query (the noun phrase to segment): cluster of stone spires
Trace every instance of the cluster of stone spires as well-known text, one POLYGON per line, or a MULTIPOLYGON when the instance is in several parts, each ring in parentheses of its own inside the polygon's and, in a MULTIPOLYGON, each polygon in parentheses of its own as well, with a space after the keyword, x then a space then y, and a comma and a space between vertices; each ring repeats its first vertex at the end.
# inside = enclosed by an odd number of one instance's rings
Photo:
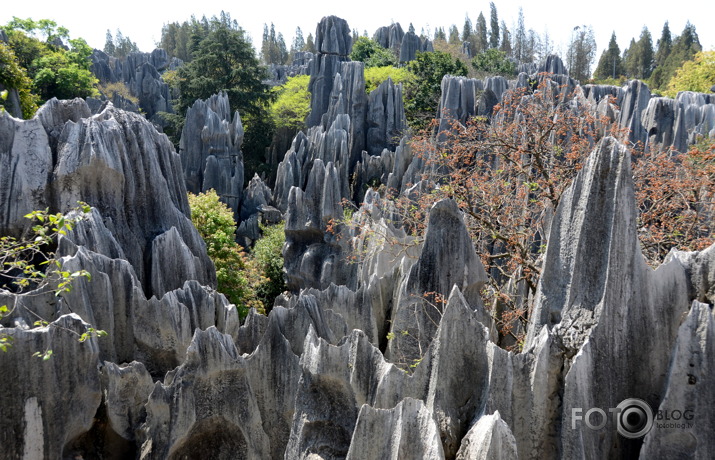
MULTIPOLYGON (((423 243, 403 252, 387 243, 408 237, 392 224, 390 203, 363 185, 375 179, 409 197, 421 191, 422 160, 412 154, 402 134, 406 127, 400 87, 389 81, 365 95, 362 63, 348 62, 350 31, 345 21, 331 16, 322 20, 315 35, 318 52, 309 65, 313 98, 307 130, 296 136, 280 164, 273 191, 257 177, 243 188, 240 115, 232 114, 225 94, 195 103, 188 113, 179 151, 143 117, 109 103, 50 100, 31 121, 0 115, 0 161, 6 174, 0 175, 0 234, 20 234, 28 226, 22 216, 34 209, 67 210, 78 198, 93 206, 89 216, 58 242, 66 269, 91 271, 92 281, 80 280, 66 296, 0 294, 0 305, 24 305, 2 321, 1 334, 14 338, 10 352, 1 353, 0 438, 8 457, 51 458, 116 454, 145 458, 478 458, 602 458, 711 457, 715 451, 715 434, 710 408, 715 396, 714 348, 715 246, 700 252, 673 252, 655 272, 644 264, 636 234, 636 210, 628 150, 609 137, 598 144, 556 210, 524 350, 516 355, 494 345, 494 325, 478 294, 487 278, 455 202, 445 199, 432 207, 423 243), (216 188, 243 225, 245 239, 253 239, 260 214, 282 214, 286 222, 285 269, 292 295, 280 296, 268 317, 251 312, 244 322, 215 287, 215 274, 200 237, 190 222, 186 192, 216 188), (626 398, 643 398, 654 410, 691 410, 690 428, 655 427, 642 439, 622 438, 611 424, 599 431, 572 422, 573 409, 613 408, 626 398), (329 220, 343 216, 342 198, 362 203, 352 220, 392 238, 370 240, 363 231, 346 230, 342 238, 327 231, 329 220), (447 300, 438 312, 423 307, 424 292, 440 292, 447 300), (91 326, 109 333, 81 344, 76 337, 91 326), (31 329, 33 311, 53 321, 50 327, 31 329), (55 352, 49 363, 31 357, 33 352, 49 348, 55 352), (346 263, 345 255, 353 249, 365 254, 360 263, 346 263), (396 364, 420 361, 410 374, 396 364), (416 337, 393 333, 403 330, 421 331, 416 337)), ((631 130, 631 139, 683 148, 715 126, 715 101, 708 95, 684 92, 675 99, 653 98, 644 83, 634 81, 623 87, 583 86, 559 72, 548 79, 631 130)), ((513 82, 497 76, 482 80, 444 77, 439 112, 459 120, 488 113, 505 91, 528 83, 533 76, 522 74, 513 82)), ((539 70, 559 70, 563 64, 551 57, 539 70)))

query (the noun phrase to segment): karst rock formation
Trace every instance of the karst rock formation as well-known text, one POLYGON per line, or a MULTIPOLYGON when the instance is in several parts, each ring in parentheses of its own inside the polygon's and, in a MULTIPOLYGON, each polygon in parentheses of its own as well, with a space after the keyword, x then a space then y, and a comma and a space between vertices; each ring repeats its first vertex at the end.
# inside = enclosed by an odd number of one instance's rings
MULTIPOLYGON (((0 114, 0 235, 26 235, 31 223, 22 216, 38 208, 66 212, 82 199, 92 211, 57 243, 57 253, 66 270, 88 270, 92 280, 78 279, 70 293, 32 292, 17 294, 0 289, 0 305, 18 306, 1 321, 0 335, 12 338, 12 346, 0 355, 0 458, 120 458, 379 459, 712 458, 715 453, 715 313, 715 245, 700 252, 673 251, 657 270, 645 264, 637 237, 637 212, 629 151, 610 136, 600 140, 552 214, 540 281, 522 352, 514 353, 495 345, 496 328, 480 294, 487 277, 456 202, 446 198, 431 207, 423 237, 418 242, 395 223, 395 206, 367 184, 377 181, 411 200, 435 186, 423 179, 424 160, 410 152, 400 85, 388 80, 366 95, 362 63, 350 62, 351 32, 345 20, 326 16, 316 28, 316 55, 301 63, 310 77, 312 101, 306 129, 298 133, 281 159, 273 189, 256 175, 244 188, 241 115, 232 113, 224 93, 194 104, 188 112, 179 152, 146 118, 108 101, 48 101, 31 121, 0 114), (214 188, 233 211, 248 243, 258 237, 257 215, 285 218, 285 274, 289 291, 278 297, 268 317, 251 310, 245 320, 216 288, 216 275, 204 244, 190 220, 187 191, 198 192, 214 188), (690 413, 688 427, 656 423, 645 437, 632 439, 620 436, 611 420, 600 430, 575 422, 574 411, 613 408, 627 398, 641 398, 658 414, 690 413), (344 216, 343 199, 359 203, 350 227, 333 225, 344 216), (77 341, 90 327, 105 330, 109 335, 77 341), (54 353, 46 362, 31 355, 48 348, 54 353), (430 303, 425 293, 438 293, 445 302, 430 303), (32 328, 38 314, 51 324, 32 328)), ((530 75, 479 80, 446 76, 442 83, 440 131, 471 116, 489 116, 505 91, 547 78, 556 98, 573 89, 573 97, 631 130, 631 141, 671 146, 682 151, 700 135, 715 135, 715 99, 705 94, 681 93, 675 100, 652 96, 646 85, 635 80, 622 87, 582 85, 567 76, 559 58, 551 57, 530 75)), ((159 51, 124 63, 95 54, 95 64, 109 80, 152 86, 157 68, 170 65, 159 51)), ((406 57, 429 47, 396 25, 378 30, 375 38, 406 57)), ((162 111, 160 91, 140 102, 162 111)))

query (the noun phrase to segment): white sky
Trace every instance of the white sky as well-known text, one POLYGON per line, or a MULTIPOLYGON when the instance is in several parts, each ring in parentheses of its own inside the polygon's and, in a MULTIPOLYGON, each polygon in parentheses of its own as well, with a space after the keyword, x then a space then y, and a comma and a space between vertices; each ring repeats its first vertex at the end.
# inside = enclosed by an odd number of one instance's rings
MULTIPOLYGON (((466 14, 474 24, 481 10, 489 24, 489 1, 481 0, 466 1, 442 0, 435 2, 419 2, 427 7, 419 7, 417 0, 350 1, 330 0, 287 1, 283 0, 254 1, 238 0, 231 2, 211 0, 184 2, 166 2, 127 0, 103 3, 97 1, 15 0, 0 6, 0 24, 5 24, 13 17, 39 19, 48 18, 69 29, 71 38, 82 37, 93 47, 103 49, 107 28, 114 33, 118 28, 144 51, 151 51, 160 38, 162 25, 171 22, 183 22, 193 14, 197 17, 218 15, 221 10, 228 12, 253 39, 254 46, 260 47, 264 23, 274 23, 277 32, 282 32, 289 48, 297 26, 301 27, 305 37, 312 33, 323 16, 336 15, 347 20, 351 29, 367 30, 370 37, 378 27, 399 22, 405 31, 412 22, 418 34, 423 27, 431 35, 436 27, 444 27, 446 31, 452 23, 461 31, 466 14)), ((631 0, 567 1, 553 0, 549 2, 517 0, 496 0, 499 19, 504 19, 510 31, 516 22, 519 6, 523 7, 526 28, 540 33, 548 32, 557 50, 565 50, 571 31, 577 25, 591 25, 595 31, 598 50, 597 59, 606 46, 614 29, 622 52, 632 38, 638 38, 644 25, 648 27, 655 43, 660 36, 664 22, 668 19, 672 35, 679 35, 688 20, 695 25, 704 50, 715 50, 715 28, 711 25, 715 14, 715 3, 711 0, 692 0, 635 2, 631 0)))

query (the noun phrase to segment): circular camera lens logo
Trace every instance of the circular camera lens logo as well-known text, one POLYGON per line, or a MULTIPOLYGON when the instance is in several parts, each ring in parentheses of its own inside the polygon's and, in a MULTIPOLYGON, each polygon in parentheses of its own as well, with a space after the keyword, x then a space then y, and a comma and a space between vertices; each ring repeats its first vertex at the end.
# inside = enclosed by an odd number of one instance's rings
POLYGON ((650 407, 645 401, 635 398, 629 398, 621 402, 617 407, 619 409, 617 421, 617 430, 623 437, 630 438, 640 438, 649 432, 653 426, 654 418, 653 413, 650 407))

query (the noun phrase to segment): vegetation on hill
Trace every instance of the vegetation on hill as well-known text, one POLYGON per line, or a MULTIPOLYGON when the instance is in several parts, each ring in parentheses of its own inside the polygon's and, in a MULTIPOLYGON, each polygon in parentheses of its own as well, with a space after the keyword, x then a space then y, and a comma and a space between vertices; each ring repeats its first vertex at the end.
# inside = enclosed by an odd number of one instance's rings
POLYGON ((188 194, 192 222, 205 242, 208 254, 215 266, 218 284, 217 289, 232 303, 236 306, 241 318, 246 316, 250 308, 255 308, 260 313, 266 314, 272 308, 274 299, 284 290, 282 246, 285 239, 283 224, 261 227, 264 236, 256 242, 252 252, 248 255, 241 246, 235 242, 236 223, 233 219, 233 214, 229 207, 222 203, 213 189, 197 195, 188 194))
POLYGON ((29 118, 35 113, 37 103, 41 103, 53 97, 64 99, 93 96, 98 94, 96 87, 98 82, 90 70, 90 57, 92 50, 82 38, 71 39, 66 28, 58 26, 54 21, 44 19, 38 20, 15 18, 2 27, 8 37, 8 44, 0 44, 0 58, 4 65, 0 67, 0 84, 9 89, 17 89, 20 95, 24 117, 29 118))
POLYGON ((177 115, 174 129, 175 137, 180 133, 186 111, 197 99, 208 99, 211 95, 224 91, 228 96, 232 110, 239 110, 246 134, 242 148, 247 171, 258 171, 265 158, 265 149, 270 145, 274 128, 268 109, 275 95, 264 81, 268 76, 265 68, 260 64, 253 48, 243 29, 229 15, 222 13, 220 17, 213 17, 210 21, 204 18, 200 21, 193 20, 188 26, 192 32, 189 50, 190 60, 179 68, 175 79, 179 96, 176 106, 177 115))
POLYGON ((453 58, 450 54, 436 51, 432 52, 417 53, 416 59, 408 63, 407 68, 415 77, 406 81, 403 92, 405 104, 405 111, 408 123, 413 129, 420 129, 424 127, 436 116, 441 94, 441 82, 444 75, 466 76, 468 71, 467 66, 461 60, 453 58))

